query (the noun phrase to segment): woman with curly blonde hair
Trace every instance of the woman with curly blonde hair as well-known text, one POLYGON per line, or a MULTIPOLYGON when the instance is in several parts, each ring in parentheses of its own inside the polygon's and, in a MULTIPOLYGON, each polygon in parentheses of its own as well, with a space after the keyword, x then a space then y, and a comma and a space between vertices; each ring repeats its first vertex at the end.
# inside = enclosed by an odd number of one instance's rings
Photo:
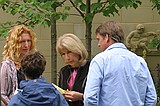
POLYGON ((20 25, 12 28, 8 33, 8 35, 6 39, 6 43, 4 47, 3 56, 3 60, 1 63, 1 68, 0 66, 1 74, 1 96, 3 101, 1 101, 2 106, 6 106, 8 102, 14 94, 15 90, 18 88, 20 81, 24 79, 24 75, 20 72, 20 63, 23 57, 28 54, 32 52, 36 51, 35 45, 36 41, 36 35, 33 30, 30 29, 24 25, 20 25))

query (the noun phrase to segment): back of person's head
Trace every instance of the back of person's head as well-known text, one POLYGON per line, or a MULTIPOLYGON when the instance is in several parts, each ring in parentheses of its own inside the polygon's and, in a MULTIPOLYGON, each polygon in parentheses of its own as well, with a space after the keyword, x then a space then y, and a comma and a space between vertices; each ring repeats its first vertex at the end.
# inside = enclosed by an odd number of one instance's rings
POLYGON ((35 79, 40 77, 44 71, 45 70, 46 62, 46 61, 43 55, 38 52, 36 52, 31 54, 30 54, 23 58, 21 62, 21 69, 25 76, 29 79, 35 79))
POLYGON ((86 59, 87 59, 88 55, 88 53, 83 43, 82 42, 76 35, 72 34, 64 34, 64 35, 59 37, 57 41, 57 47, 56 45, 57 53, 58 51, 61 55, 61 51, 64 49, 68 49, 67 50, 77 54, 80 56, 80 60, 79 61, 81 62, 86 59))
POLYGON ((103 37, 107 36, 105 35, 108 34, 110 36, 113 41, 118 42, 122 42, 120 43, 124 42, 124 33, 120 25, 114 21, 107 21, 103 23, 96 29, 95 33, 98 34, 99 34, 103 37))
POLYGON ((19 26, 15 26, 8 32, 8 36, 6 38, 6 43, 4 47, 4 50, 2 54, 4 55, 3 58, 3 60, 7 59, 11 59, 12 60, 16 63, 17 62, 21 62, 19 61, 20 53, 20 44, 21 36, 24 32, 25 33, 29 34, 31 38, 31 43, 32 41, 31 45, 30 52, 34 52, 36 49, 35 45, 36 41, 36 35, 33 30, 30 29, 24 25, 17 25, 19 26))

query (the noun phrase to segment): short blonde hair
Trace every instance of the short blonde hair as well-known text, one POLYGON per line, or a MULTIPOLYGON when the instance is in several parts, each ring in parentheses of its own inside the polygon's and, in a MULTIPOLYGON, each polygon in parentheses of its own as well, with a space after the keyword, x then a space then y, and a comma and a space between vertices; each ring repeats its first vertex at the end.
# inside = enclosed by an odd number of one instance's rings
POLYGON ((56 49, 58 53, 59 51, 60 55, 63 49, 67 49, 67 50, 77 54, 80 56, 80 60, 78 61, 82 62, 82 61, 87 59, 88 55, 88 53, 83 43, 82 42, 76 35, 70 33, 68 34, 64 34, 64 35, 59 37, 57 41, 56 49))
POLYGON ((4 50, 2 54, 3 54, 3 60, 8 59, 10 59, 14 61, 16 65, 18 64, 19 66, 20 62, 20 43, 19 43, 21 39, 21 35, 24 33, 25 33, 29 34, 31 38, 31 43, 32 41, 31 45, 30 52, 32 52, 36 51, 36 46, 35 48, 36 39, 37 41, 36 35, 33 30, 32 30, 28 28, 24 25, 17 25, 19 26, 14 26, 8 33, 8 35, 6 39, 6 43, 4 47, 4 50))

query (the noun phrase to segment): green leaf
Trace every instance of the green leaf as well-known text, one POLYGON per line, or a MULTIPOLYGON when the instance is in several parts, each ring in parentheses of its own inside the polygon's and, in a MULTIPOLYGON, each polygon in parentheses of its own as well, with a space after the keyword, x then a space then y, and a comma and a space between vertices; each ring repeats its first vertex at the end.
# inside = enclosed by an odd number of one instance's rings
POLYGON ((83 3, 82 0, 74 0, 74 5, 78 7, 79 4, 83 3))
POLYGON ((142 4, 142 2, 138 0, 136 0, 136 3, 140 5, 142 4))
POLYGON ((97 9, 102 7, 102 4, 98 2, 99 3, 95 3, 91 4, 91 11, 96 10, 97 10, 97 9))
POLYGON ((50 20, 45 19, 42 23, 43 26, 51 26, 51 24, 50 20))
POLYGON ((62 19, 63 21, 67 19, 66 18, 70 15, 68 14, 62 14, 62 19))
POLYGON ((5 37, 3 38, 7 37, 8 29, 0 29, 0 36, 5 37))
POLYGON ((160 39, 156 38, 155 38, 146 46, 150 48, 155 48, 159 49, 160 41, 160 39))
POLYGON ((28 17, 32 17, 33 15, 32 11, 28 10, 27 9, 26 14, 28 17))
POLYGON ((114 5, 110 6, 106 9, 107 10, 102 11, 104 16, 106 16, 110 17, 110 15, 113 15, 114 17, 114 13, 115 13, 119 14, 117 9, 116 9, 114 5))
POLYGON ((18 8, 13 9, 11 10, 11 14, 14 15, 18 13, 18 8))
POLYGON ((80 10, 85 11, 86 11, 86 6, 83 2, 80 6, 80 10))
POLYGON ((126 1, 124 0, 115 0, 115 3, 113 4, 115 4, 120 8, 124 7, 122 6, 126 7, 126 1))
POLYGON ((84 18, 87 23, 91 23, 93 19, 94 15, 95 14, 89 13, 88 13, 85 18, 84 18))
POLYGON ((65 10, 70 10, 70 6, 65 6, 65 10))
POLYGON ((133 5, 134 10, 135 9, 139 6, 135 3, 133 5))
POLYGON ((54 18, 57 20, 61 19, 60 18, 60 16, 57 12, 57 14, 54 14, 54 18))
POLYGON ((6 23, 0 23, 0 36, 5 37, 6 37, 9 29, 8 29, 11 25, 13 23, 9 22, 4 22, 6 23))

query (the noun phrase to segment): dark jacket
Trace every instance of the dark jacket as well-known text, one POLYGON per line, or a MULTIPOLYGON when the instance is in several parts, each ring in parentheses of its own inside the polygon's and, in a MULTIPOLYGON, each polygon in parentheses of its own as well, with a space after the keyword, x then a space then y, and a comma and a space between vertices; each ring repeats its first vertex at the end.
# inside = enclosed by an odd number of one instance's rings
POLYGON ((20 85, 21 91, 19 91, 16 95, 12 97, 8 105, 9 106, 68 106, 68 104, 64 98, 63 95, 61 95, 51 83, 46 82, 44 78, 37 78, 39 79, 29 80, 25 80, 21 81, 20 85))
MULTIPOLYGON (((85 64, 81 65, 78 69, 77 74, 75 78, 74 85, 73 83, 72 91, 76 91, 82 93, 84 93, 84 89, 86 84, 87 74, 88 74, 89 66, 90 62, 88 60, 85 64)), ((61 67, 59 81, 59 86, 65 90, 69 89, 68 84, 68 82, 70 78, 71 74, 74 69, 73 69, 68 65, 64 66, 62 69, 61 67)), ((67 101, 69 104, 69 106, 83 106, 83 101, 79 101, 71 102, 67 101)))
POLYGON ((24 75, 21 71, 21 69, 19 70, 17 70, 17 75, 18 85, 18 89, 20 89, 20 82, 23 80, 25 80, 25 76, 24 75))

